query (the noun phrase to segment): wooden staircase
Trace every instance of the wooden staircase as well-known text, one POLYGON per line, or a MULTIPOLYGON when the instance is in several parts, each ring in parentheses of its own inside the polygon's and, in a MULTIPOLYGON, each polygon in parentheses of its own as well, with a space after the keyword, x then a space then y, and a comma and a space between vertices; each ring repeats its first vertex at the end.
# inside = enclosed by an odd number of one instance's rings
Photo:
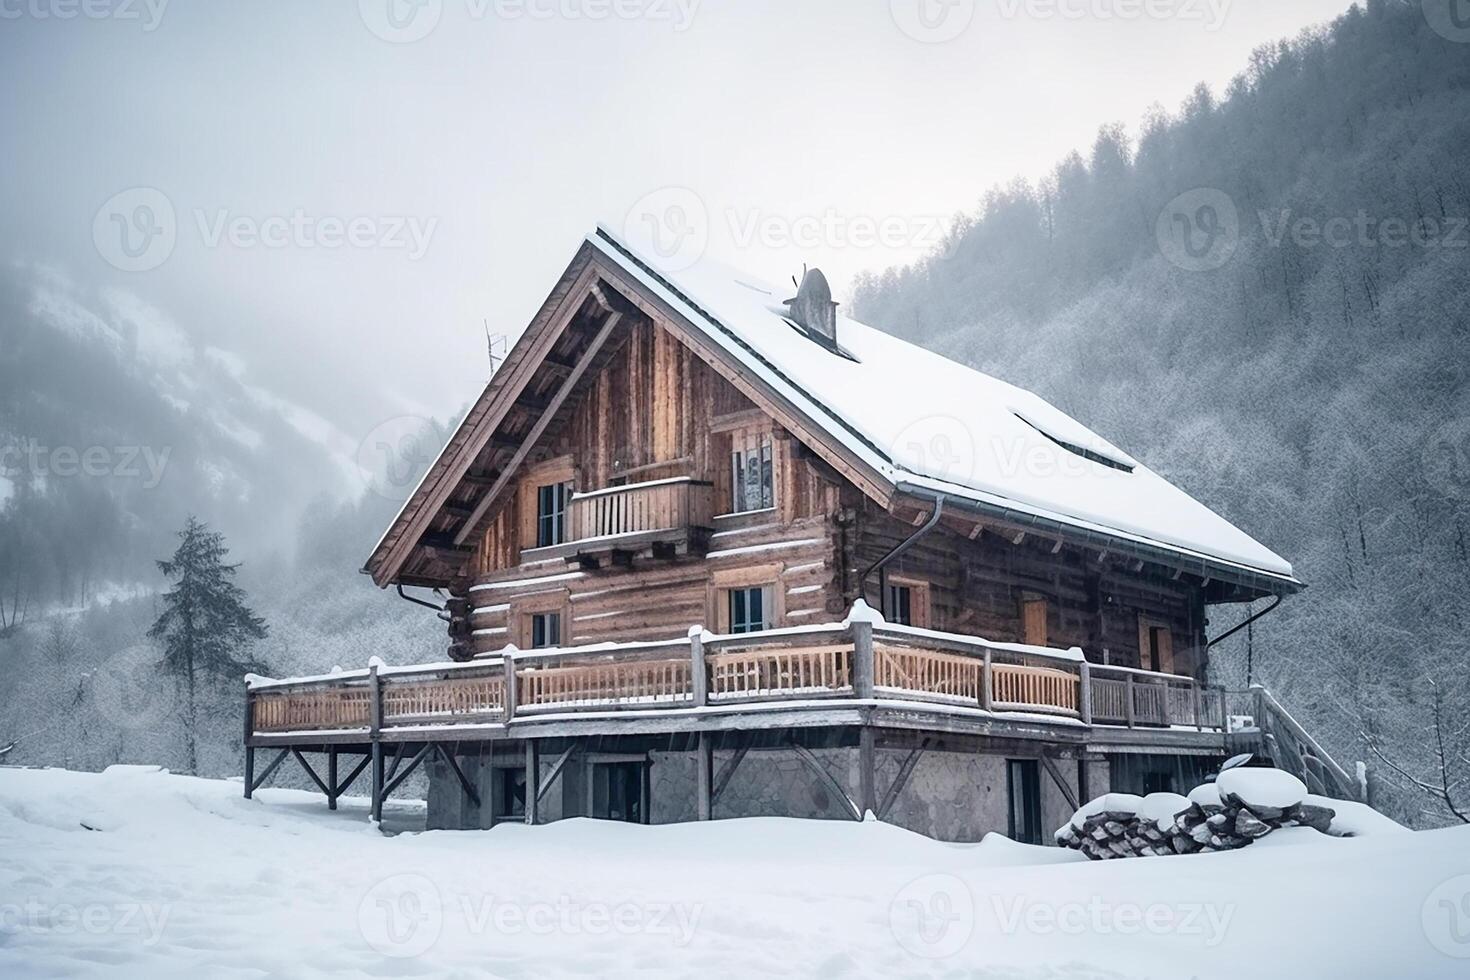
POLYGON ((1264 686, 1254 684, 1250 691, 1255 728, 1234 733, 1241 745, 1269 758, 1277 768, 1290 772, 1302 780, 1312 793, 1337 799, 1365 802, 1366 792, 1361 780, 1342 768, 1264 686))

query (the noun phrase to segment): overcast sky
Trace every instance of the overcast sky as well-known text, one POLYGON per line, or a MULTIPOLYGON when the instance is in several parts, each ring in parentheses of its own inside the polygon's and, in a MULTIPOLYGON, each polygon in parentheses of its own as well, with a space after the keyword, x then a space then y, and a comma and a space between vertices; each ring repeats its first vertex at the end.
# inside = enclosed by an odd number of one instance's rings
POLYGON ((1200 79, 1220 90, 1258 45, 1336 16, 1347 0, 340 0, 311 4, 285 0, 0 0, 0 123, 7 169, 0 190, 0 257, 56 270, 85 287, 127 289, 204 345, 228 352, 251 381, 321 415, 348 445, 385 419, 413 411, 448 416, 478 392, 486 373, 482 320, 497 334, 517 335, 586 233, 600 220, 631 234, 665 235, 675 261, 700 248, 767 279, 786 279, 805 262, 825 268, 841 295, 856 272, 910 260, 992 184, 1044 174, 1068 150, 1088 148, 1099 124, 1118 120, 1134 131, 1151 103, 1174 109, 1200 79))

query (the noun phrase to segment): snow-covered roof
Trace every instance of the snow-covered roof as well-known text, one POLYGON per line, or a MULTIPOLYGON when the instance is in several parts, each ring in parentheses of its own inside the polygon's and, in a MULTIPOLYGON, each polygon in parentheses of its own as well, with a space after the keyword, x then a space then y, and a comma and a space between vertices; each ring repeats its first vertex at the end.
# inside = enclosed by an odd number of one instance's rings
POLYGON ((666 302, 857 457, 900 489, 931 493, 1180 554, 1298 586, 1291 564, 1094 432, 1034 394, 839 314, 836 338, 851 359, 819 346, 786 317, 791 288, 766 284, 707 258, 676 272, 664 273, 606 228, 601 228, 586 241, 597 251, 666 302))

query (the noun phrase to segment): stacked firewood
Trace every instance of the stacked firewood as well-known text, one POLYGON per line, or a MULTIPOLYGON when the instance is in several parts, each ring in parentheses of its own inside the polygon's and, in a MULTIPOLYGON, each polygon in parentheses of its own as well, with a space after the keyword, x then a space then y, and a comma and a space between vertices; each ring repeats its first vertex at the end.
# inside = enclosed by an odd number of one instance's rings
POLYGON ((1187 797, 1171 793, 1155 793, 1145 797, 1115 793, 1099 797, 1080 808, 1069 823, 1055 832, 1058 845, 1077 849, 1092 859, 1183 854, 1241 848, 1279 828, 1303 826, 1331 835, 1334 809, 1305 803, 1306 789, 1294 776, 1277 770, 1241 769, 1224 772, 1218 781, 1197 786, 1187 797))

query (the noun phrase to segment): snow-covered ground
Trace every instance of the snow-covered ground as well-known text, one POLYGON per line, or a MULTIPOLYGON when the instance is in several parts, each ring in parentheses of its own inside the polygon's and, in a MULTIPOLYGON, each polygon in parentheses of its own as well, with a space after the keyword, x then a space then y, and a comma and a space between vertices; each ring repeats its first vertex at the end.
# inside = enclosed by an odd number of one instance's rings
MULTIPOLYGON (((359 800, 332 814, 318 795, 270 789, 246 802, 237 782, 186 778, 140 768, 117 768, 101 774, 0 768, 0 976, 11 977, 632 976, 868 976, 1308 978, 1470 977, 1470 828, 1334 839, 1303 829, 1280 831, 1240 852, 1090 863, 1072 851, 1020 846, 995 836, 978 845, 944 845, 884 824, 758 819, 653 827, 575 820, 540 827, 504 826, 491 831, 382 834, 368 825, 359 800)), ((409 827, 418 815, 411 804, 394 808, 392 822, 409 827)))

